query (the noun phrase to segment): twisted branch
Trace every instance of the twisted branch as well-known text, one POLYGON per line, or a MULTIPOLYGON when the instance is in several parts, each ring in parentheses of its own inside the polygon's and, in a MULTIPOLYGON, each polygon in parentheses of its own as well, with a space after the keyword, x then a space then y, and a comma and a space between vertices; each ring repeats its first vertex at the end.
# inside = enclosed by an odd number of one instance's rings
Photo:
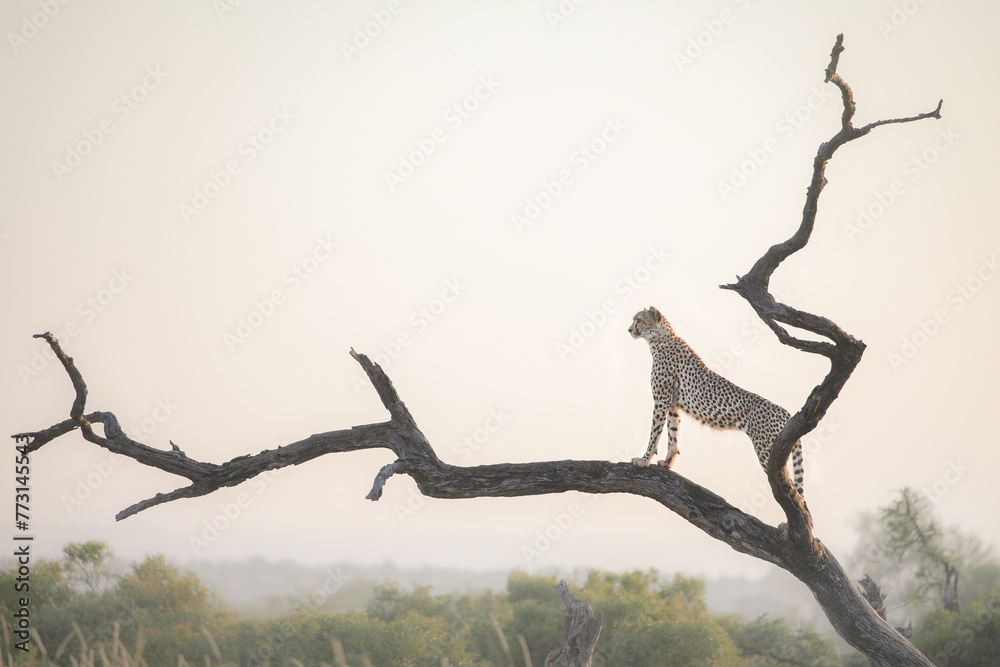
POLYGON ((856 109, 853 92, 836 70, 844 48, 842 34, 837 37, 826 72, 826 81, 834 83, 840 90, 844 108, 840 130, 828 141, 821 144, 814 159, 812 179, 808 188, 800 225, 791 238, 770 247, 745 276, 738 277, 736 283, 719 286, 735 291, 743 297, 782 343, 802 351, 825 356, 831 360, 831 369, 821 383, 814 388, 799 411, 793 415, 773 444, 768 463, 768 477, 773 494, 786 515, 790 540, 806 552, 817 550, 812 533, 812 520, 804 500, 795 490, 786 468, 787 461, 796 442, 817 426, 859 363, 866 346, 828 318, 806 312, 777 301, 768 291, 770 276, 785 258, 805 247, 815 224, 819 197, 826 184, 825 167, 838 148, 882 125, 911 122, 927 118, 940 118, 941 100, 934 111, 910 117, 877 121, 856 129, 852 124, 856 109), (817 334, 831 342, 800 339, 790 334, 782 325, 789 325, 817 334))

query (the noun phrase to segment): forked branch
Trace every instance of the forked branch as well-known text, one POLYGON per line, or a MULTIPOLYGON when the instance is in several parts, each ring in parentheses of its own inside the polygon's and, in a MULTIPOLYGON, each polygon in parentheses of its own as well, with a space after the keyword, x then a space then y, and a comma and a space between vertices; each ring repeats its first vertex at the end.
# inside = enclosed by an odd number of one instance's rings
POLYGON ((856 107, 852 90, 837 71, 843 47, 843 34, 837 37, 826 72, 826 81, 834 83, 840 90, 844 108, 839 131, 828 141, 821 144, 813 161, 813 171, 799 227, 790 239, 770 247, 745 276, 739 276, 736 283, 720 286, 735 291, 745 298, 758 315, 782 343, 800 350, 829 357, 831 364, 830 371, 820 384, 813 389, 803 406, 790 420, 773 444, 768 464, 768 476, 773 495, 785 511, 791 540, 807 551, 814 548, 810 515, 804 501, 795 491, 786 469, 787 461, 796 442, 819 423, 860 361, 866 345, 842 329, 828 318, 803 311, 777 301, 768 291, 771 275, 785 258, 805 247, 815 224, 819 197, 826 184, 825 167, 838 148, 882 125, 915 121, 927 118, 940 118, 941 100, 933 111, 910 117, 876 121, 859 128, 852 125, 856 107), (816 334, 831 342, 802 339, 792 335, 782 325, 792 326, 816 334))
MULTIPOLYGON (((378 501, 387 482, 394 474, 409 474, 424 495, 440 498, 508 497, 578 491, 588 493, 628 493, 651 498, 737 550, 779 565, 786 546, 779 531, 736 509, 716 494, 662 467, 647 472, 626 462, 586 461, 555 461, 463 467, 445 464, 437 456, 381 367, 365 355, 350 351, 364 370, 390 416, 389 421, 319 434, 254 455, 243 455, 222 464, 206 463, 181 452, 156 449, 128 438, 112 412, 94 412, 85 416, 86 426, 71 418, 42 431, 17 434, 15 438, 28 441, 29 454, 59 436, 81 427, 88 441, 158 469, 187 478, 193 484, 136 503, 117 514, 119 520, 172 500, 202 496, 224 487, 236 485, 266 471, 305 462, 325 454, 386 447, 396 455, 395 461, 384 466, 377 474, 367 498, 378 501), (93 431, 91 423, 103 423, 104 436, 93 431)), ((41 334, 64 364, 77 392, 73 412, 82 414, 87 396, 86 384, 71 358, 65 355, 54 335, 41 334)))

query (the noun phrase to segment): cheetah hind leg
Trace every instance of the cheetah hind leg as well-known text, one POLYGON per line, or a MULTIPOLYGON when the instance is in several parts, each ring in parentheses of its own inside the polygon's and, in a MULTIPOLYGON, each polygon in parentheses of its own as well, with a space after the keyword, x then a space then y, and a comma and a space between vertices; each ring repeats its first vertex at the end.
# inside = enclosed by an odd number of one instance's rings
MULTIPOLYGON (((791 456, 792 463, 793 481, 794 486, 799 495, 804 498, 804 468, 801 441, 797 441, 794 445, 791 456)), ((760 463, 766 474, 768 467, 768 459, 770 455, 770 447, 765 448, 759 445, 763 443, 755 443, 755 449, 757 450, 760 463)))

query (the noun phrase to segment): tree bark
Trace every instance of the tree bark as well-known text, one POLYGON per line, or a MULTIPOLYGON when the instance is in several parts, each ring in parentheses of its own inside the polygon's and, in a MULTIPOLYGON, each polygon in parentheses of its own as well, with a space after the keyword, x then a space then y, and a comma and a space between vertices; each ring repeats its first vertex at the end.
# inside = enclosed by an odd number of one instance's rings
POLYGON ((35 335, 46 340, 66 370, 77 393, 68 419, 41 431, 14 435, 18 441, 27 440, 27 451, 32 453, 53 439, 79 428, 86 441, 187 479, 191 484, 136 503, 115 515, 120 520, 154 506, 177 499, 205 495, 223 487, 237 485, 267 470, 300 464, 326 454, 373 448, 389 448, 397 458, 378 472, 368 498, 377 501, 392 474, 409 474, 424 495, 437 498, 510 497, 575 491, 594 494, 625 493, 648 497, 734 549, 786 569, 809 587, 839 635, 879 665, 932 667, 931 663, 880 616, 853 585, 839 562, 812 533, 811 517, 803 498, 797 494, 785 468, 793 444, 817 425, 859 362, 865 346, 828 319, 777 302, 768 291, 769 277, 784 259, 807 245, 815 220, 819 195, 825 185, 824 166, 839 146, 866 134, 879 125, 940 117, 941 102, 934 111, 912 117, 873 122, 859 129, 850 125, 855 111, 851 90, 836 72, 843 45, 839 35, 825 77, 840 88, 844 104, 841 129, 818 149, 800 226, 791 238, 770 248, 744 277, 725 287, 742 295, 782 343, 806 352, 821 354, 831 359, 830 371, 784 428, 773 445, 768 470, 770 486, 787 519, 787 530, 776 528, 738 510, 720 496, 661 466, 637 467, 628 462, 586 461, 557 461, 460 467, 441 462, 381 368, 366 356, 350 350, 374 386, 390 417, 388 421, 318 434, 293 443, 218 464, 197 461, 182 452, 158 450, 128 438, 112 412, 85 413, 87 389, 81 373, 50 333, 35 335), (828 339, 821 342, 791 336, 781 325, 795 326, 828 339), (103 436, 95 432, 93 424, 103 425, 103 436))
POLYGON ((549 653, 545 660, 544 667, 560 663, 568 667, 590 667, 594 651, 602 628, 603 611, 595 617, 589 603, 577 600, 564 580, 560 580, 555 587, 563 602, 561 609, 565 616, 565 631, 566 639, 560 648, 549 653))

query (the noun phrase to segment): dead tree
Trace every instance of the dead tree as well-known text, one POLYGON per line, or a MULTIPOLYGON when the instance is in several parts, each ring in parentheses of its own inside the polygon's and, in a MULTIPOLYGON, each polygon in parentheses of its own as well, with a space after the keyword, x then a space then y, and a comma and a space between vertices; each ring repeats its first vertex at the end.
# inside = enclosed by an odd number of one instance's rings
MULTIPOLYGON (((886 619, 886 611, 884 603, 886 598, 886 594, 873 579, 866 574, 860 582, 860 587, 865 598, 878 615, 884 620, 886 619)), ((909 640, 912 636, 912 622, 905 628, 897 626, 895 629, 904 637, 909 640)), ((869 657, 869 667, 878 667, 877 663, 869 657)))
POLYGON ((590 667, 593 654, 603 625, 603 612, 595 616, 589 603, 577 600, 564 580, 560 580, 555 587, 562 601, 561 610, 565 616, 565 641, 560 648, 549 653, 545 660, 544 667, 548 667, 560 663, 568 667, 590 667))
POLYGON ((129 438, 112 412, 85 412, 87 390, 82 375, 51 334, 41 334, 59 358, 77 392, 68 419, 46 429, 13 436, 27 442, 26 452, 35 451, 57 437, 79 428, 85 440, 139 462, 188 479, 191 484, 139 502, 118 513, 119 520, 165 502, 205 495, 224 487, 234 486, 268 470, 300 464, 326 454, 382 447, 392 450, 397 459, 377 472, 368 499, 378 500, 390 476, 409 474, 423 495, 438 498, 513 497, 574 491, 595 494, 624 493, 648 497, 734 549, 787 570, 810 588, 835 629, 846 641, 880 665, 929 667, 933 665, 878 614, 855 587, 833 554, 813 535, 811 517, 803 499, 795 491, 785 467, 794 443, 818 425, 859 362, 866 345, 826 318, 779 303, 768 291, 770 277, 780 263, 807 244, 815 222, 819 196, 826 183, 825 166, 838 148, 882 125, 940 117, 941 101, 933 111, 910 117, 876 121, 858 128, 851 124, 856 110, 852 91, 837 72, 844 36, 838 35, 824 79, 840 88, 844 108, 839 132, 821 145, 814 159, 812 177, 798 229, 790 238, 769 248, 746 275, 723 287, 741 294, 782 343, 802 351, 827 357, 832 367, 779 434, 773 446, 767 473, 773 495, 786 515, 787 529, 776 528, 738 510, 718 495, 661 466, 640 468, 625 462, 567 460, 463 467, 441 462, 382 369, 363 354, 350 351, 373 384, 390 418, 386 421, 323 433, 255 455, 241 456, 221 464, 202 462, 176 451, 158 450, 129 438), (807 340, 791 335, 784 324, 814 333, 824 340, 807 340), (103 425, 103 436, 94 430, 94 423, 103 425))

